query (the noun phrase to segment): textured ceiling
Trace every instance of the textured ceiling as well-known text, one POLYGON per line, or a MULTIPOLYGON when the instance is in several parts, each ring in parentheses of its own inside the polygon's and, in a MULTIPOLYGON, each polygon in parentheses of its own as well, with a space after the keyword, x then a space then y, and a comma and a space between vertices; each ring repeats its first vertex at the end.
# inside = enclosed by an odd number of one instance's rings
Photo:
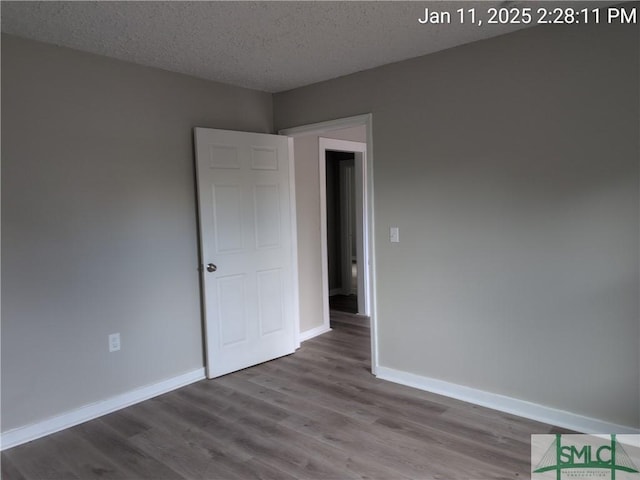
POLYGON ((440 11, 474 7, 480 12, 505 3, 497 1, 471 2, 317 2, 313 1, 293 2, 158 2, 154 1, 132 2, 12 2, 2 1, 1 6, 2 32, 203 78, 270 92, 278 92, 429 53, 516 30, 518 25, 499 26, 486 24, 481 27, 464 24, 420 25, 416 19, 423 16, 425 7, 440 11))

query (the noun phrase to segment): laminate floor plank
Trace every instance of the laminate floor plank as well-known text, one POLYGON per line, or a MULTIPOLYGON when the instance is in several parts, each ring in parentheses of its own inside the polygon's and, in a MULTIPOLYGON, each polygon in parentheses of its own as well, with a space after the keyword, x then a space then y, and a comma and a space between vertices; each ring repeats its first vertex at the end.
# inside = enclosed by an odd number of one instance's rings
POLYGON ((11 459, 7 457, 3 457, 0 463, 0 478, 4 480, 26 480, 26 477, 20 472, 11 459))
POLYGON ((136 447, 117 431, 110 427, 99 418, 72 428, 90 443, 116 461, 124 470, 128 478, 152 478, 172 480, 178 480, 184 478, 164 464, 147 455, 136 447))
POLYGON ((293 414, 301 415, 313 420, 319 420, 321 421, 326 419, 347 422, 350 418, 341 412, 330 409, 320 404, 309 402, 303 398, 287 394, 281 391, 262 386, 251 381, 243 380, 232 376, 228 376, 218 380, 224 385, 250 396, 263 403, 278 406, 289 411, 293 414))
POLYGON ((113 480, 118 480, 125 479, 130 476, 130 472, 123 470, 119 464, 97 449, 74 431, 74 429, 69 429, 52 436, 50 444, 54 453, 57 457, 63 463, 80 478, 90 478, 97 475, 102 479, 113 480))
POLYGON ((376 458, 366 452, 366 445, 360 444, 354 444, 351 449, 345 449, 345 444, 337 442, 338 438, 323 427, 322 436, 316 436, 306 427, 314 422, 324 425, 337 425, 339 429, 347 426, 351 421, 352 425, 359 429, 362 424, 353 422, 349 417, 341 413, 271 389, 260 386, 249 381, 243 380, 233 376, 228 376, 217 380, 235 390, 240 391, 264 402, 284 408, 293 413, 279 423, 287 425, 300 432, 313 438, 318 438, 320 441, 334 445, 343 451, 349 452, 350 457, 345 464, 345 468, 363 474, 367 477, 376 473, 386 472, 385 478, 401 478, 399 470, 393 470, 376 458))
POLYGON ((280 470, 274 468, 258 458, 252 458, 252 459, 239 466, 246 472, 242 475, 242 479, 251 480, 296 480, 296 477, 290 475, 280 470))
POLYGON ((267 404, 263 404, 259 410, 247 409, 247 402, 239 403, 233 400, 238 398, 238 392, 224 404, 217 402, 224 402, 226 395, 223 393, 217 396, 216 402, 217 408, 210 411, 211 403, 207 397, 193 389, 184 399, 192 410, 217 417, 219 422, 226 425, 228 429, 233 429, 233 437, 226 439, 229 443, 258 457, 272 466, 298 478, 358 478, 346 475, 344 470, 334 467, 344 462, 346 458, 343 453, 337 450, 328 450, 316 442, 309 442, 308 439, 297 436, 292 430, 287 429, 271 418, 263 417, 261 413, 263 409, 269 409, 267 404))
MULTIPOLYGON (((376 457, 381 458, 389 451, 396 450, 406 452, 410 452, 418 446, 423 449, 423 453, 438 459, 445 459, 452 456, 450 451, 440 448, 440 442, 425 443, 422 438, 420 443, 409 440, 402 434, 398 435, 392 428, 381 429, 348 417, 335 420, 335 417, 320 419, 315 424, 306 421, 302 424, 292 416, 291 418, 281 422, 288 425, 290 421, 295 421, 297 427, 301 425, 313 432, 322 432, 322 438, 329 438, 335 440, 340 438, 349 444, 339 445, 343 448, 354 448, 357 444, 365 451, 374 453, 376 457), (355 435, 345 440, 344 435, 350 430, 355 435)), ((428 424, 434 416, 439 415, 443 410, 427 411, 424 419, 417 410, 413 411, 401 402, 396 411, 391 403, 383 404, 374 401, 371 405, 373 411, 382 416, 403 414, 402 418, 412 421, 417 421, 428 424), (404 416, 408 409, 408 415, 404 416)), ((492 461, 486 462, 485 457, 476 457, 479 461, 488 463, 484 465, 477 464, 477 468, 488 470, 496 463, 492 461)), ((365 397, 375 398, 375 395, 366 393, 365 397)), ((447 460, 448 463, 455 463, 455 458, 447 460)))
MULTIPOLYGON (((344 464, 347 458, 344 453, 336 449, 330 449, 318 443, 298 435, 291 429, 286 428, 284 421, 293 415, 305 421, 310 421, 305 417, 291 413, 287 413, 282 409, 264 402, 258 402, 250 396, 235 391, 233 395, 222 395, 218 397, 229 403, 222 410, 225 419, 233 422, 239 431, 247 431, 251 438, 259 436, 277 445, 282 444, 280 449, 292 451, 294 458, 306 459, 305 469, 310 469, 322 478, 359 478, 355 476, 347 476, 345 469, 336 469, 335 465, 344 464), (262 411, 269 410, 282 412, 280 415, 263 415, 262 411)), ((211 406, 206 394, 193 390, 188 394, 190 404, 202 409, 207 409, 211 406)), ((285 461, 291 463, 291 455, 287 454, 285 461)), ((301 465, 297 461, 293 463, 298 469, 301 465)))
MULTIPOLYGON (((338 379, 330 374, 326 374, 320 378, 318 375, 298 375, 288 369, 273 365, 272 375, 278 380, 272 380, 271 384, 278 382, 282 384, 295 384, 304 389, 303 396, 308 397, 316 396, 324 401, 326 405, 340 412, 356 412, 359 419, 365 416, 369 419, 377 420, 380 416, 391 415, 396 415, 424 421, 432 421, 434 417, 446 411, 444 407, 426 402, 422 405, 417 404, 410 400, 398 398, 396 402, 384 395, 380 395, 372 388, 355 386, 356 381, 338 379)), ((258 378, 251 381, 257 382, 258 378)))
MULTIPOLYGON (((378 383, 383 381, 372 375, 369 362, 359 361, 351 358, 337 357, 328 353, 318 349, 314 350, 310 348, 300 349, 295 355, 286 357, 280 360, 289 359, 295 360, 299 358, 302 360, 307 360, 312 361, 315 366, 319 368, 324 368, 334 370, 348 370, 350 374, 364 374, 371 377, 370 381, 378 383)), ((304 368, 301 362, 300 369, 304 368)))
POLYGON ((366 316, 345 312, 337 311, 331 310, 331 322, 334 324, 338 323, 351 324, 357 326, 361 326, 369 328, 370 324, 370 318, 366 316))
POLYGON ((345 324, 339 323, 339 331, 334 332, 333 330, 324 335, 316 337, 311 340, 316 343, 332 344, 338 346, 343 346, 361 349, 365 353, 370 346, 370 341, 365 334, 371 330, 367 327, 361 327, 350 324, 345 324))
POLYGON ((470 461, 456 462, 456 453, 446 450, 435 444, 418 443, 391 430, 377 428, 374 435, 369 425, 357 422, 343 423, 320 422, 314 421, 301 422, 291 419, 284 422, 287 426, 314 437, 328 444, 350 452, 357 452, 370 462, 379 462, 410 478, 424 478, 430 475, 441 476, 449 479, 454 472, 463 475, 467 478, 488 478, 498 473, 507 473, 502 470, 493 466, 470 461), (422 460, 429 457, 428 463, 422 460), (451 465, 456 465, 455 470, 451 465))
POLYGON ((369 352, 363 352, 358 348, 334 345, 334 343, 324 344, 324 342, 315 342, 305 347, 305 354, 311 354, 324 355, 327 360, 331 359, 335 362, 343 362, 347 365, 362 369, 370 374, 370 356, 369 352))
MULTIPOLYGON (((314 362, 308 362, 303 358, 295 361, 304 365, 309 364, 306 374, 311 374, 318 382, 325 391, 329 385, 337 386, 348 392, 357 394, 359 399, 363 397, 375 399, 375 404, 383 408, 389 408, 401 410, 400 414, 411 415, 420 415, 426 412, 430 414, 440 414, 449 410, 446 406, 423 399, 419 399, 406 395, 399 395, 394 392, 379 388, 385 382, 377 379, 372 374, 354 375, 353 370, 337 367, 330 370, 317 368, 314 366, 314 362)), ((277 365, 281 369, 295 376, 295 365, 286 358, 277 365)))
MULTIPOLYGON (((359 441, 352 441, 349 450, 344 443, 336 442, 326 442, 325 436, 308 435, 308 426, 320 423, 325 427, 333 425, 333 429, 324 431, 333 441, 338 439, 336 431, 341 430, 345 431, 350 428, 359 434, 364 426, 362 423, 353 422, 349 417, 322 407, 316 406, 307 402, 299 401, 295 404, 289 401, 287 407, 288 415, 282 417, 278 422, 278 428, 283 426, 309 437, 308 439, 298 436, 296 440, 298 446, 306 445, 310 449, 333 463, 342 465, 344 472, 350 472, 349 462, 360 464, 359 470, 355 472, 362 471, 366 464, 370 464, 377 458, 367 458, 367 462, 358 460, 352 457, 366 450, 367 445, 359 441), (319 440, 335 448, 329 449, 325 446, 308 440, 310 439, 319 440), (344 452, 348 452, 351 458, 346 457, 344 452)), ((241 424, 248 421, 244 408, 247 407, 251 408, 251 402, 243 401, 237 404, 243 406, 234 414, 228 409, 224 411, 241 424)), ((262 405, 282 406, 270 402, 263 397, 259 401, 249 393, 246 393, 247 398, 251 398, 257 408, 262 405)), ((257 430, 263 433, 269 432, 269 424, 265 425, 261 415, 255 418, 257 430)), ((200 397, 200 407, 206 406, 206 397, 200 397)), ((238 388, 236 383, 236 392, 241 392, 243 388, 238 388)), ((279 392, 271 391, 277 397, 279 392)), ((244 382, 250 386, 252 382, 244 382)), ((227 396, 228 400, 231 401, 231 396, 227 396)), ((384 466, 380 465, 378 472, 384 466)), ((277 431, 272 432, 276 437, 277 431)), ((261 389, 264 393, 267 389, 261 389)), ((280 394, 280 398, 286 396, 280 394)))
POLYGON ((252 457, 245 455, 234 455, 220 439, 183 420, 181 416, 172 414, 163 409, 163 404, 144 402, 131 411, 122 412, 125 418, 129 417, 133 420, 141 420, 155 427, 141 431, 130 438, 130 442, 148 455, 165 464, 186 478, 216 479, 220 478, 239 479, 248 477, 247 470, 236 468, 252 457))
POLYGON ((216 379, 201 381, 58 433, 2 452, 2 478, 6 480, 101 479, 113 480, 164 479, 237 480, 357 480, 497 480, 530 479, 530 434, 568 432, 563 429, 382 380, 371 374, 368 318, 356 315, 332 312, 332 331, 304 342, 297 353, 216 379))
MULTIPOLYGON (((399 388, 404 389, 407 394, 407 398, 414 398, 417 405, 424 407, 426 402, 433 404, 440 404, 447 407, 442 417, 448 417, 467 420, 471 423, 484 422, 484 417, 493 419, 492 427, 506 426, 511 433, 515 428, 528 433, 543 433, 548 430, 549 426, 542 423, 489 409, 473 405, 460 401, 407 387, 403 387, 383 381, 371 376, 374 380, 375 385, 374 389, 381 395, 381 390, 386 390, 393 399, 394 403, 401 404, 399 388)), ((318 365, 323 361, 332 364, 332 359, 318 355, 313 355, 308 348, 303 354, 295 357, 295 361, 300 361, 308 373, 319 372, 324 365, 318 365)), ((333 359, 335 367, 328 376, 327 374, 324 378, 337 381, 336 377, 341 375, 346 369, 341 366, 342 361, 333 359)), ((280 368, 290 365, 293 359, 288 358, 279 363, 280 368)), ((372 384, 367 378, 364 394, 371 393, 366 391, 372 384)), ((357 381, 362 380, 364 376, 359 376, 354 382, 361 386, 357 381)), ((348 369, 349 373, 353 373, 354 369, 348 369)))
POLYGON ((373 413, 365 405, 366 400, 359 404, 354 405, 352 401, 329 395, 324 392, 310 389, 303 385, 292 385, 285 374, 281 371, 275 371, 273 375, 263 375, 254 377, 251 381, 258 385, 265 387, 274 389, 286 394, 295 396, 306 401, 320 406, 324 406, 338 413, 342 412, 349 417, 358 419, 366 423, 373 423, 379 418, 379 414, 373 413))
POLYGON ((186 478, 197 479, 242 479, 243 475, 236 473, 233 468, 228 468, 228 464, 233 462, 242 463, 236 459, 231 458, 220 451, 211 447, 207 441, 201 441, 197 434, 188 436, 183 432, 172 432, 159 428, 153 428, 130 438, 131 443, 151 457, 166 465, 186 478))
POLYGON ((468 426, 486 430, 488 424, 491 426, 491 433, 498 438, 502 437, 511 438, 520 438, 524 435, 549 433, 549 425, 539 422, 518 417, 514 415, 504 414, 487 408, 479 407, 475 410, 471 411, 462 407, 452 407, 443 413, 442 417, 443 423, 451 420, 455 422, 465 424, 468 426))
POLYGON ((493 446, 470 437, 466 437, 406 420, 385 418, 379 420, 376 424, 398 432, 409 438, 422 443, 437 444, 449 450, 460 452, 465 456, 482 462, 500 466, 515 473, 524 471, 529 467, 530 457, 530 450, 527 444, 527 448, 507 446, 506 442, 501 447, 493 446), (505 448, 509 448, 509 455, 505 457, 505 448))
MULTIPOLYGON (((11 455, 9 460, 18 472, 26 478, 30 480, 82 480, 82 478, 78 475, 63 462, 58 457, 53 446, 53 441, 52 437, 60 436, 63 432, 52 434, 47 442, 39 441, 30 442, 11 449, 11 455)), ((2 462, 4 464, 4 452, 2 462)))
MULTIPOLYGON (((305 347, 314 350, 329 353, 338 358, 344 358, 356 361, 363 364, 368 365, 370 361, 369 352, 364 352, 361 348, 357 348, 352 345, 340 345, 327 339, 318 340, 318 339, 305 347)), ((331 331, 326 335, 332 335, 331 331)))
POLYGON ((168 424, 174 432, 181 432, 185 442, 199 441, 206 442, 210 449, 220 451, 242 463, 249 460, 254 456, 245 450, 236 446, 233 442, 237 435, 237 431, 234 425, 230 422, 223 420, 207 411, 194 407, 189 402, 178 396, 164 396, 148 407, 153 409, 155 414, 160 413, 160 419, 168 424))
POLYGON ((139 434, 152 428, 153 423, 153 419, 151 419, 147 422, 142 418, 132 415, 131 416, 131 411, 136 409, 136 405, 131 408, 117 411, 101 417, 102 421, 118 432, 121 435, 128 438, 139 434))
POLYGON ((270 421, 277 422, 289 416, 290 412, 280 406, 272 405, 256 399, 240 391, 231 389, 220 383, 207 382, 194 385, 194 388, 179 392, 180 395, 185 397, 190 400, 217 411, 222 411, 224 408, 225 413, 230 411, 251 412, 259 411, 262 418, 270 421), (215 396, 215 403, 212 403, 211 397, 215 396))
MULTIPOLYGON (((380 406, 396 419, 405 419, 404 424, 412 424, 433 425, 433 415, 439 415, 445 413, 449 413, 447 408, 440 404, 430 402, 406 395, 399 395, 379 390, 380 383, 369 384, 355 380, 353 376, 344 376, 340 380, 335 377, 335 369, 331 374, 325 375, 324 379, 338 384, 342 381, 350 382, 352 386, 356 387, 359 393, 364 396, 377 398, 384 403, 380 406)), ((495 464, 494 454, 502 455, 506 441, 514 443, 513 432, 504 432, 508 437, 507 439, 500 437, 494 442, 467 442, 468 437, 466 430, 463 435, 449 435, 449 441, 445 443, 450 447, 455 447, 451 438, 468 448, 479 450, 478 454, 473 457, 495 464)), ((437 438, 435 434, 449 433, 449 428, 444 429, 430 428, 432 440, 437 442, 443 439, 437 438)), ((525 443, 522 449, 526 454, 526 460, 529 460, 529 444, 525 443)), ((477 424, 478 420, 470 412, 467 416, 469 420, 477 424)), ((385 424, 391 428, 397 428, 398 422, 394 421, 385 424)), ((492 425, 509 425, 503 420, 499 422, 494 421, 492 425)), ((542 425, 528 420, 527 424, 542 425)), ((286 362, 279 362, 279 367, 283 366, 286 362)), ((311 369, 312 372, 321 373, 315 369, 311 369)), ((412 436, 415 436, 415 431, 412 431, 412 436)), ((522 467, 522 461, 517 465, 522 467)), ((422 435, 429 433, 425 430, 422 435)), ((454 421, 459 422, 460 418, 454 421)))
MULTIPOLYGON (((294 428, 298 427, 302 432, 301 425, 308 427, 310 431, 318 431, 323 432, 320 438, 324 439, 329 438, 341 448, 354 449, 356 445, 378 458, 383 458, 388 462, 393 462, 393 458, 388 458, 389 454, 394 455, 396 448, 409 453, 415 445, 405 441, 402 437, 380 430, 374 432, 366 422, 355 425, 350 425, 351 418, 343 418, 338 424, 334 425, 327 419, 321 422, 312 422, 294 423, 294 428), (355 436, 346 436, 350 427, 355 436), (367 441, 369 439, 375 439, 375 444, 367 441), (318 428, 320 424, 323 428, 318 428)), ((274 372, 274 376, 284 380, 288 384, 309 384, 312 388, 305 391, 304 395, 320 396, 326 388, 324 382, 315 381, 307 381, 303 378, 297 377, 289 377, 282 370, 274 372), (322 385, 318 392, 313 390, 314 385, 322 385)), ((446 450, 433 446, 430 453, 427 448, 423 453, 427 454, 431 453, 431 457, 435 459, 430 466, 433 471, 437 462, 442 459, 449 463, 456 462, 446 450)), ((373 416, 383 416, 388 409, 392 408, 392 404, 384 405, 371 404, 371 408, 367 413, 373 416)), ((397 467, 406 474, 414 477, 421 477, 425 473, 411 468, 411 464, 403 463, 397 467)), ((486 476, 488 471, 493 470, 493 463, 472 465, 486 476)), ((355 408, 362 408, 362 401, 343 408, 342 403, 338 410, 350 411, 355 408)), ((397 412, 388 412, 406 414, 401 405, 397 412)), ((352 395, 347 393, 346 400, 353 400, 352 395)), ((466 463, 468 467, 473 463, 470 457, 466 463)), ((441 474, 452 473, 446 470, 439 473, 441 474)), ((282 422, 290 426, 289 420, 282 422)), ((367 396, 357 396, 358 400, 367 396)), ((409 413, 409 418, 416 416, 409 413)), ((440 409, 436 414, 442 413, 440 409)), ((334 392, 339 389, 333 388, 334 392)))

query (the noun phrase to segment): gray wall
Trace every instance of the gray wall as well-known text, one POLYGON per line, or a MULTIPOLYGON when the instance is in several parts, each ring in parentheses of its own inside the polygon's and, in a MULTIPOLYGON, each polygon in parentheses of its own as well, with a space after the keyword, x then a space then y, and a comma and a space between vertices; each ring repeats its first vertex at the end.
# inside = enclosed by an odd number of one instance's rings
POLYGON ((192 142, 192 127, 199 126, 262 132, 272 132, 272 95, 219 84, 2 35, 2 431, 25 425, 139 387, 158 382, 203 366, 203 356, 199 296, 197 239, 192 142), (122 351, 108 354, 107 335, 116 331, 122 334, 122 351))
POLYGON ((640 366, 638 217, 639 135, 639 40, 637 27, 598 26, 538 27, 275 95, 274 100, 275 125, 278 129, 369 112, 373 113, 377 294, 380 365, 443 380, 629 426, 640 426, 640 366), (388 229, 392 225, 399 226, 401 243, 389 244, 388 229))
POLYGON ((301 333, 323 325, 322 263, 320 236, 320 198, 318 156, 318 137, 306 136, 294 139, 295 182, 298 255, 298 268, 300 327, 301 333))

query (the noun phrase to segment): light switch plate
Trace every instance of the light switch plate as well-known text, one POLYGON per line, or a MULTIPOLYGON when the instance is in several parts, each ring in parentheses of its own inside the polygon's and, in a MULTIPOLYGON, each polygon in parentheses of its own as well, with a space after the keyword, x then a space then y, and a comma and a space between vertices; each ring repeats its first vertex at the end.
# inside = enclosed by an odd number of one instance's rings
POLYGON ((120 333, 109 334, 109 352, 112 352, 119 351, 121 346, 120 341, 120 333))
POLYGON ((390 242, 395 243, 399 243, 399 228, 397 227, 390 227, 390 242))

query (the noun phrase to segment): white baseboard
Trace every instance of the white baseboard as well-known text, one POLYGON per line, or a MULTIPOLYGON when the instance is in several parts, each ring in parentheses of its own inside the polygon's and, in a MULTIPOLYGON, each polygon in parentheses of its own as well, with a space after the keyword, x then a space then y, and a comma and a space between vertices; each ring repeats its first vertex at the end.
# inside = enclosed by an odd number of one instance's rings
POLYGON ((203 367, 157 383, 140 388, 100 401, 96 402, 39 422, 10 430, 1 434, 0 439, 0 450, 4 450, 71 427, 126 407, 196 382, 205 378, 205 371, 203 367))
POLYGON ((478 405, 511 414, 583 433, 600 434, 616 433, 621 434, 640 434, 640 429, 616 424, 529 402, 509 397, 435 379, 393 369, 386 367, 378 366, 376 370, 376 376, 382 379, 478 405))
POLYGON ((301 342, 302 342, 331 331, 331 328, 327 325, 322 324, 318 327, 302 332, 300 332, 299 338, 301 342))

